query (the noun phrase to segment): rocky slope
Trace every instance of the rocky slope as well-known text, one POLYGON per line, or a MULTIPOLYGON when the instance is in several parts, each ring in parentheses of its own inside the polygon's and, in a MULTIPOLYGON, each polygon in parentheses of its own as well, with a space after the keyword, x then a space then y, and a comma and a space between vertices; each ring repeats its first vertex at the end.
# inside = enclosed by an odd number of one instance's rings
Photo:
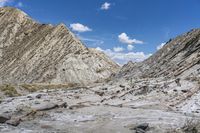
POLYGON ((158 51, 149 58, 141 63, 137 63, 130 65, 130 63, 124 66, 121 70, 117 76, 118 77, 133 77, 131 78, 138 77, 148 78, 157 77, 182 77, 195 76, 199 76, 200 74, 200 29, 193 29, 193 30, 174 39, 169 40, 163 48, 158 51))
POLYGON ((119 66, 108 58, 107 56, 93 49, 89 49, 69 31, 64 24, 60 24, 56 26, 53 26, 49 24, 41 24, 33 20, 27 15, 23 12, 17 9, 9 7, 0 8, 0 83, 42 83, 76 83, 85 84, 108 78, 111 74, 116 72, 118 70, 119 66))

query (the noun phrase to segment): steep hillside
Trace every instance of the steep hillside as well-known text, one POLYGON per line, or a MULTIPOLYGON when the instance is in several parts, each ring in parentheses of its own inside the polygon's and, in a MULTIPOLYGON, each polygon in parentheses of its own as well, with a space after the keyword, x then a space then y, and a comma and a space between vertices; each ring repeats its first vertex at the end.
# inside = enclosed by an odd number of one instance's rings
POLYGON ((64 24, 60 24, 56 26, 53 26, 49 24, 41 24, 33 20, 27 15, 23 12, 18 9, 13 8, 9 7, 0 8, 0 83, 68 83, 80 83, 85 84, 97 81, 103 79, 107 78, 118 70, 119 66, 112 61, 102 53, 89 49, 69 31, 64 24))
POLYGON ((162 77, 180 77, 195 76, 199 76, 200 74, 200 29, 194 29, 187 33, 177 37, 177 38, 168 41, 164 47, 158 51, 156 53, 146 60, 140 63, 136 63, 133 65, 125 65, 121 70, 117 76, 120 77, 141 77, 145 78, 162 77))

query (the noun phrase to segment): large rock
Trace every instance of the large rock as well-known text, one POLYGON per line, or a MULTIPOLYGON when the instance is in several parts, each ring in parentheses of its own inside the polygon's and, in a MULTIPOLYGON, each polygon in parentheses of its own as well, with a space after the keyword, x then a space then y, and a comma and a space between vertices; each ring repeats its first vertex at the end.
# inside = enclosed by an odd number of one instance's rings
POLYGON ((3 114, 0 114, 0 123, 5 123, 7 121, 11 119, 11 117, 7 115, 3 114))
POLYGON ((86 84, 108 78, 111 74, 117 72, 119 66, 111 60, 104 54, 94 49, 89 49, 63 24, 60 24, 56 26, 53 26, 49 24, 41 24, 31 19, 28 15, 21 11, 17 9, 9 7, 0 8, 0 74, 0 83, 33 83, 37 82, 48 83, 73 83, 86 84))
POLYGON ((34 106, 31 108, 37 111, 45 111, 57 108, 58 107, 60 107, 56 104, 52 103, 48 102, 49 103, 43 103, 36 106, 34 106))

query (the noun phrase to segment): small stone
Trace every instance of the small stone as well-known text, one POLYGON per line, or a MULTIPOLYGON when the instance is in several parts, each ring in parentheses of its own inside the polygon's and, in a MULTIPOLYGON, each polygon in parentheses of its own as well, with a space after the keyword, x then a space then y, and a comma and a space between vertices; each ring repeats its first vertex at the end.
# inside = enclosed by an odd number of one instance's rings
POLYGON ((109 89, 107 88, 102 88, 103 91, 104 89, 104 91, 109 89))
POLYGON ((97 91, 94 93, 100 96, 103 96, 104 94, 104 92, 99 92, 97 91))
POLYGON ((61 108, 67 108, 67 106, 68 106, 66 102, 65 102, 60 105, 58 106, 61 108))
POLYGON ((119 85, 119 87, 124 88, 126 87, 123 85, 119 85))
POLYGON ((140 124, 138 126, 132 127, 131 126, 130 130, 135 130, 136 132, 137 133, 142 133, 146 131, 149 127, 149 124, 147 123, 144 123, 140 124))
POLYGON ((31 98, 32 99, 34 97, 30 96, 28 96, 26 97, 30 99, 31 98))
POLYGON ((117 91, 116 92, 116 93, 120 93, 120 90, 119 90, 117 91))
POLYGON ((187 90, 181 90, 181 92, 186 93, 189 91, 187 90))
POLYGON ((42 94, 38 94, 37 96, 36 94, 36 98, 40 99, 42 96, 42 94))

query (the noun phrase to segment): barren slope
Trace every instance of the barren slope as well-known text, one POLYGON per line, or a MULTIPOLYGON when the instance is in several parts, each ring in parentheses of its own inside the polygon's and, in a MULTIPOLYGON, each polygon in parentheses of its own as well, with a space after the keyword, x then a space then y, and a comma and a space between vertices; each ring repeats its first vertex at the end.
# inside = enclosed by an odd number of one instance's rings
POLYGON ((89 49, 69 31, 64 24, 54 26, 47 24, 40 24, 34 21, 28 16, 23 12, 17 9, 9 7, 0 8, 0 83, 33 83, 37 82, 48 83, 80 83, 85 84, 93 82, 99 80, 108 78, 111 74, 116 72, 118 70, 119 66, 112 61, 102 53, 89 49))

